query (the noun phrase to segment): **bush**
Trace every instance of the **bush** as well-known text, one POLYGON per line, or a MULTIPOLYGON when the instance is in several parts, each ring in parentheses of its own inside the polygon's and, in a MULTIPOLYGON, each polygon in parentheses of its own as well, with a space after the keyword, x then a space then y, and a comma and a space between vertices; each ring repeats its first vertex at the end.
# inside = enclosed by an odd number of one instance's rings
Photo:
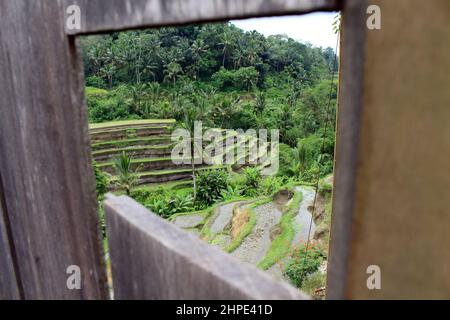
POLYGON ((228 186, 228 175, 226 171, 221 169, 217 170, 211 169, 203 170, 197 173, 196 172, 197 184, 197 198, 196 200, 206 205, 210 205, 218 201, 222 198, 221 194, 223 190, 226 190, 228 186))
POLYGON ((102 198, 104 194, 108 191, 109 180, 105 173, 102 172, 96 165, 95 160, 93 163, 96 183, 96 193, 98 198, 102 198))
POLYGON ((325 257, 324 253, 316 246, 314 244, 310 244, 306 252, 306 245, 302 245, 294 250, 290 260, 287 265, 285 272, 286 276, 290 279, 293 284, 300 288, 308 275, 318 271, 321 264, 324 261, 325 257))
POLYGON ((246 167, 243 172, 245 178, 244 183, 245 189, 244 191, 247 196, 255 196, 257 193, 261 179, 261 173, 259 169, 255 167, 246 167))
POLYGON ((153 193, 150 189, 144 187, 144 188, 135 189, 131 191, 131 197, 140 203, 144 203, 146 202, 148 198, 150 198, 153 193))
POLYGON ((259 188, 263 195, 269 196, 280 190, 283 185, 283 178, 279 177, 277 177, 269 176, 262 180, 259 187, 259 188))
POLYGON ((168 218, 174 214, 192 211, 194 210, 193 198, 192 195, 171 194, 165 190, 159 189, 163 191, 154 194, 147 199, 144 205, 154 213, 159 215, 164 218, 168 218))
POLYGON ((227 189, 222 190, 221 193, 222 200, 226 201, 231 200, 237 198, 241 196, 243 192, 242 188, 238 185, 229 185, 228 184, 227 189))

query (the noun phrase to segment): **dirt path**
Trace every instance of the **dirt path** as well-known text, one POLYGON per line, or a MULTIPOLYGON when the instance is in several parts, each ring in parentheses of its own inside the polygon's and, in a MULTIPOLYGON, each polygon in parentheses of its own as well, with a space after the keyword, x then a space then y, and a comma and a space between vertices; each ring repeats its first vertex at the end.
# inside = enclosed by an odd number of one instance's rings
POLYGON ((231 222, 231 221, 233 214, 233 208, 240 202, 233 202, 218 207, 215 211, 214 215, 211 219, 212 222, 210 226, 210 230, 212 234, 217 234, 223 231, 231 222))
POLYGON ((181 228, 194 228, 203 221, 203 216, 199 214, 192 214, 190 215, 181 215, 176 217, 173 222, 175 225, 181 228))
POLYGON ((272 202, 270 202, 259 206, 254 209, 256 216, 256 224, 250 234, 245 238, 240 246, 230 254, 239 260, 245 262, 255 265, 266 256, 265 255, 271 244, 270 233, 271 228, 279 223, 282 214, 272 202))
POLYGON ((313 203, 315 194, 315 190, 311 188, 303 186, 299 186, 295 188, 297 192, 301 192, 303 196, 299 209, 298 213, 294 219, 294 223, 295 235, 292 243, 294 246, 303 243, 307 242, 308 238, 309 230, 311 223, 311 239, 314 233, 316 227, 312 218, 312 214, 308 209, 313 203))
MULTIPOLYGON (((295 232, 294 238, 292 242, 293 247, 294 246, 308 241, 309 226, 312 221, 311 230, 311 239, 314 234, 315 229, 315 225, 311 218, 311 212, 307 209, 313 204, 315 193, 314 189, 308 187, 302 186, 297 186, 295 192, 301 192, 303 196, 299 208, 297 215, 294 218, 293 224, 295 232)), ((285 265, 288 259, 283 259, 282 263, 277 263, 266 271, 273 276, 278 279, 284 279, 283 274, 283 265, 285 265)))

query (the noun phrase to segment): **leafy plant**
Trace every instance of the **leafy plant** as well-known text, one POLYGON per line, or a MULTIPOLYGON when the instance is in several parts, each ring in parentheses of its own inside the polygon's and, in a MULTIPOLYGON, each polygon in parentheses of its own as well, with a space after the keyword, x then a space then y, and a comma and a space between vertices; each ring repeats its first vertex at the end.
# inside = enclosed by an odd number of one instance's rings
POLYGON ((271 195, 278 191, 282 188, 284 180, 282 177, 276 177, 270 176, 263 179, 260 183, 259 188, 262 193, 263 194, 267 196, 271 195))
POLYGON ((97 196, 98 198, 102 198, 104 194, 108 191, 109 180, 105 173, 102 172, 96 165, 95 161, 94 160, 93 165, 95 175, 96 185, 96 190, 97 196))
POLYGON ((199 201, 205 204, 210 205, 216 202, 221 199, 222 191, 227 189, 228 185, 228 175, 226 171, 222 169, 210 169, 204 170, 196 174, 197 178, 197 196, 199 201))
POLYGON ((315 244, 310 244, 307 249, 305 244, 303 244, 295 249, 291 255, 291 259, 288 263, 284 272, 294 285, 300 288, 308 275, 313 273, 317 271, 325 258, 325 255, 315 244))
POLYGON ((257 192, 259 185, 261 181, 261 173, 259 169, 255 167, 248 167, 243 170, 243 173, 245 178, 244 182, 245 190, 245 194, 249 196, 254 196, 257 192))
POLYGON ((220 194, 221 198, 225 201, 240 197, 241 196, 243 192, 242 188, 238 185, 232 186, 234 185, 228 185, 226 189, 222 190, 220 194))
POLYGON ((127 195, 130 196, 132 188, 138 183, 138 177, 136 173, 139 167, 133 170, 132 165, 131 159, 124 150, 120 155, 114 158, 114 165, 118 178, 116 183, 119 188, 125 189, 127 195))
POLYGON ((148 198, 145 204, 151 211, 159 215, 164 218, 168 218, 174 214, 179 213, 193 211, 194 209, 193 199, 192 195, 171 194, 165 190, 154 194, 148 198))

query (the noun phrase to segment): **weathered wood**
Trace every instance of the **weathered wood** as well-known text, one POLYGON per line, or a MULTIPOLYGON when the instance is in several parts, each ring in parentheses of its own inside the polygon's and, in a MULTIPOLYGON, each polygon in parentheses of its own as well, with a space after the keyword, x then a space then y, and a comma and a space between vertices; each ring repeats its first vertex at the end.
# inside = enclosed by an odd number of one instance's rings
POLYGON ((8 218, 6 214, 4 195, 2 188, 2 182, 0 176, 0 300, 13 299, 20 299, 21 297, 20 282, 18 281, 19 275, 16 275, 15 264, 12 251, 11 253, 11 244, 10 233, 8 229, 9 223, 7 223, 8 218))
POLYGON ((450 27, 450 2, 446 0, 436 0, 431 3, 418 0, 373 0, 369 3, 381 7, 381 30, 366 30, 364 19, 357 18, 362 14, 345 9, 344 46, 358 45, 357 55, 343 51, 343 78, 355 77, 362 85, 353 87, 353 91, 361 90, 358 99, 361 105, 359 109, 360 124, 357 145, 349 151, 357 159, 351 163, 344 163, 342 142, 356 138, 343 136, 343 120, 351 116, 346 108, 350 106, 346 97, 354 95, 345 80, 342 84, 342 100, 340 104, 338 134, 335 206, 331 233, 330 292, 332 298, 371 299, 450 299, 450 256, 448 252, 450 217, 449 195, 450 185, 450 73, 450 27), (379 266, 381 273, 381 289, 369 290, 367 286, 367 268, 370 264, 379 266), (353 170, 354 180, 350 180, 353 190, 347 197, 343 197, 343 170, 353 170), (358 64, 358 72, 349 73, 348 64, 358 64), (365 30, 364 38, 358 37, 352 30, 365 30), (343 201, 351 203, 346 212, 340 206, 343 201), (339 275, 331 273, 336 266, 342 268, 339 275), (338 281, 342 282, 336 291, 333 287, 338 281), (350 27, 350 16, 355 23, 350 27))
POLYGON ((112 31, 179 24, 204 22, 251 17, 295 14, 306 13, 314 11, 322 11, 339 10, 340 1, 336 0, 111 0, 107 1, 99 0, 67 0, 65 5, 76 4, 81 8, 81 30, 65 30, 70 34, 82 34, 112 31))
POLYGON ((24 299, 63 299, 106 298, 107 294, 102 250, 99 238, 94 179, 91 162, 84 90, 83 68, 76 49, 75 38, 65 35, 63 14, 65 9, 61 1, 47 0, 39 1, 17 0, 2 0, 0 4, 0 72, 1 76, 0 95, 0 175, 2 179, 6 213, 13 242, 24 299), (78 265, 81 270, 81 290, 69 290, 66 285, 68 275, 65 270, 71 265, 78 265))
POLYGON ((355 183, 358 160, 358 152, 363 91, 363 77, 365 33, 365 12, 367 5, 366 0, 345 0, 341 37, 339 101, 338 105, 334 169, 333 210, 330 235, 330 249, 327 273, 327 296, 331 299, 340 299, 345 297, 345 284, 347 279, 352 227, 352 220, 354 208, 355 183))
POLYGON ((210 246, 194 236, 180 229, 157 216, 130 198, 123 196, 117 197, 109 195, 105 203, 106 221, 112 270, 114 293, 115 299, 307 299, 306 295, 287 284, 276 281, 266 274, 252 266, 243 264, 216 248, 210 246))

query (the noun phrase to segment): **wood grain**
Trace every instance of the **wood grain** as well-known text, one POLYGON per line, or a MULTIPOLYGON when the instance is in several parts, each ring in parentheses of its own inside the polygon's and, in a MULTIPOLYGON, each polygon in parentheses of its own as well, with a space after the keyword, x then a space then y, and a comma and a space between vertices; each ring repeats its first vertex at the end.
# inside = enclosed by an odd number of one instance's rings
POLYGON ((180 24, 204 22, 252 17, 297 14, 315 11, 323 11, 338 10, 341 2, 337 0, 210 0, 107 0, 67 0, 66 5, 75 4, 79 5, 82 15, 81 30, 65 30, 69 34, 82 34, 124 30, 128 29, 180 24))
POLYGON ((12 247, 10 230, 8 230, 9 226, 8 216, 6 214, 6 209, 1 176, 0 179, 0 300, 21 299, 21 290, 20 286, 19 275, 17 274, 16 261, 14 261, 14 253, 11 251, 12 247))
POLYGON ((306 295, 287 284, 273 280, 270 276, 250 265, 244 265, 220 250, 205 243, 191 234, 167 222, 126 196, 119 197, 108 195, 105 205, 106 219, 115 299, 302 299, 307 299, 306 295))
POLYGON ((334 179, 332 217, 330 235, 330 248, 328 265, 327 290, 327 298, 332 299, 343 299, 345 294, 351 248, 351 242, 354 208, 356 170, 357 170, 361 111, 363 107, 364 52, 365 38, 365 12, 367 5, 366 0, 345 0, 341 38, 339 96, 337 118, 336 138, 334 168, 334 179))
POLYGON ((1 76, 0 95, 1 114, 0 119, 0 174, 2 178, 5 206, 12 238, 25 299, 95 299, 107 297, 103 257, 99 237, 94 175, 92 171, 84 90, 83 68, 76 47, 75 39, 66 35, 64 31, 63 6, 61 1, 47 0, 36 1, 20 0, 2 0, 0 4, 0 72, 1 76), (77 265, 81 268, 82 290, 68 290, 66 268, 71 265, 77 265))

